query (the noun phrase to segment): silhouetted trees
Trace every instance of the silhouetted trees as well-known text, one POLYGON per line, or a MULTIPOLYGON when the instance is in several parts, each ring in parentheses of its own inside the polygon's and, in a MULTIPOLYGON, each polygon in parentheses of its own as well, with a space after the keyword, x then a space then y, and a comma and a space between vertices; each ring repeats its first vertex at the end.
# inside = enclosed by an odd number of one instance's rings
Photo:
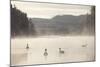
POLYGON ((91 21, 92 25, 92 29, 94 34, 95 34, 95 6, 92 6, 91 9, 91 15, 92 23, 91 21))
POLYGON ((29 35, 36 35, 36 32, 34 24, 32 23, 32 19, 29 19, 29 35))
POLYGON ((95 33, 95 6, 91 6, 91 14, 89 15, 87 15, 87 28, 89 32, 89 35, 94 35, 95 33))
POLYGON ((17 9, 15 6, 13 8, 11 4, 11 36, 19 36, 19 35, 22 35, 22 36, 28 36, 28 35, 35 34, 35 29, 34 29, 34 25, 28 20, 28 18, 27 18, 27 14, 19 10, 19 9, 17 9), (32 31, 32 33, 29 32, 32 31), (32 28, 31 30, 30 28, 32 28), (32 26, 30 27, 30 26, 32 26), (31 25, 30 25, 31 24, 31 25))

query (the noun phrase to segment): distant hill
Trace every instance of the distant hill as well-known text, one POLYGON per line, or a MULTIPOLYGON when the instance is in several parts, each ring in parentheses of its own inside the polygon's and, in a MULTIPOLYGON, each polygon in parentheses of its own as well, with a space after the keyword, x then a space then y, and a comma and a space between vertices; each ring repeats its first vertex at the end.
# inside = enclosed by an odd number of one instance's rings
POLYGON ((91 15, 82 15, 78 16, 68 15, 58 15, 56 16, 51 19, 36 18, 31 18, 31 22, 34 24, 35 28, 36 31, 38 35, 93 35, 94 33, 94 22, 92 23, 90 22, 94 19, 91 19, 91 15))

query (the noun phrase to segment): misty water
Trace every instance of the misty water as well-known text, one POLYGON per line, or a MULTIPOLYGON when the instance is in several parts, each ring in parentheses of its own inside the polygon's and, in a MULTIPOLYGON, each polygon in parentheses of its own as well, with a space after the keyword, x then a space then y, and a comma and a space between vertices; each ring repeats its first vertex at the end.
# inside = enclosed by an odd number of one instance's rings
POLYGON ((95 45, 94 36, 39 36, 41 37, 25 38, 12 38, 11 41, 11 64, 14 65, 23 65, 38 64, 44 64, 55 63, 70 62, 74 62, 89 61, 93 61, 94 59, 95 49, 94 51, 95 45), (44 56, 45 48, 47 49, 48 55, 46 56, 44 56), (64 54, 59 53, 59 48, 61 48, 64 52, 64 54), (29 49, 26 49, 27 43, 29 44, 29 49))

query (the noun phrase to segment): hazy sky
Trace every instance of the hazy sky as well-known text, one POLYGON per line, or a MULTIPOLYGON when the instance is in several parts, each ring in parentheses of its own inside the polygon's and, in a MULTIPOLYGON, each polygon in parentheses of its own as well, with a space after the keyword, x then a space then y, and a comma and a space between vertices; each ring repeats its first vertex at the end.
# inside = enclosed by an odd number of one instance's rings
POLYGON ((17 8, 23 12, 27 13, 28 18, 29 17, 38 18, 51 18, 57 15, 75 15, 75 16, 79 15, 88 14, 86 13, 90 14, 91 7, 89 6, 75 5, 71 5, 61 4, 57 4, 43 3, 29 2, 14 1, 13 1, 10 3, 16 6, 16 8, 17 8))

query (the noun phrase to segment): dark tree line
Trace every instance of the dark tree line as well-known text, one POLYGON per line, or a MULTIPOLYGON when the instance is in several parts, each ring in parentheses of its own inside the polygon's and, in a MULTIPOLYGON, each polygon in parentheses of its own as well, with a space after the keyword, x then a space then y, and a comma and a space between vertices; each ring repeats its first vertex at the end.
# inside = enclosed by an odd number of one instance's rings
POLYGON ((88 17, 87 20, 87 26, 89 30, 88 31, 90 32, 88 33, 94 35, 95 33, 95 6, 91 6, 91 14, 86 17, 88 17))
POLYGON ((29 20, 27 17, 27 14, 21 11, 14 6, 13 8, 11 4, 11 36, 21 36, 19 35, 23 36, 27 36, 35 34, 34 26, 29 20), (31 24, 31 25, 30 26, 30 24, 31 24), (31 31, 31 32, 30 33, 30 31, 31 31))

